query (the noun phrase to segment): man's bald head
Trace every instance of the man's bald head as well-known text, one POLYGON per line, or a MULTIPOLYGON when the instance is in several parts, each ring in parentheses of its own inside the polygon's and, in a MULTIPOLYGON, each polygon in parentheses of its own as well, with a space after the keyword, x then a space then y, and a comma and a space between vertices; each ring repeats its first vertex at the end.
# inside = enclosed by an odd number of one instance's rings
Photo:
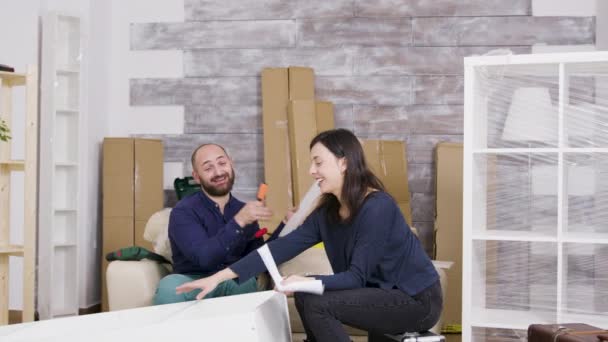
POLYGON ((204 143, 206 144, 202 144, 195 149, 191 156, 191 164, 194 170, 195 168, 197 153, 202 149, 210 146, 214 146, 222 150, 225 156, 226 155, 228 158, 228 155, 224 147, 220 145, 212 143, 204 143))

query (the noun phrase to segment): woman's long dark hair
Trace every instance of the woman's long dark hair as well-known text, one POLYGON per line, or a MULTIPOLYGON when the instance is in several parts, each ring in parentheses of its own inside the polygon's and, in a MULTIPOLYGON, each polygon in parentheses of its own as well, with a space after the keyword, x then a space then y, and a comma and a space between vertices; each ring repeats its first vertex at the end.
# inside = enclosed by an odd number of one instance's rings
POLYGON ((334 194, 323 194, 319 203, 318 208, 326 209, 329 224, 341 222, 348 223, 355 218, 364 202, 369 188, 385 191, 382 183, 373 173, 367 165, 362 147, 359 141, 351 131, 344 129, 335 129, 319 133, 310 143, 310 149, 319 142, 325 147, 337 158, 345 158, 346 162, 346 167, 341 194, 343 203, 347 206, 349 213, 348 219, 342 220, 339 215, 340 203, 334 194))

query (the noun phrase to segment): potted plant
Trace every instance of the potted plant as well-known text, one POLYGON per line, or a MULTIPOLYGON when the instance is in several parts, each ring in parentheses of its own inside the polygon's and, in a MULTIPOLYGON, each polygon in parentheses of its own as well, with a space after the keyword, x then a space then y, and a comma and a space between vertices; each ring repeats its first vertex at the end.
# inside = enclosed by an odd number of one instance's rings
POLYGON ((0 119, 0 141, 5 141, 5 142, 11 139, 10 133, 10 129, 4 120, 0 119))

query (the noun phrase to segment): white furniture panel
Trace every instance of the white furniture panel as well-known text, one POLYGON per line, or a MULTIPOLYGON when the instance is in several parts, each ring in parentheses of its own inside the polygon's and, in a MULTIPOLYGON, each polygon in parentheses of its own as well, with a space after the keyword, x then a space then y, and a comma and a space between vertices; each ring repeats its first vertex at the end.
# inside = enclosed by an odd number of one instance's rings
POLYGON ((242 295, 189 302, 156 306, 35 322, 4 327, 0 329, 0 340, 7 342, 57 341, 62 342, 135 340, 140 341, 176 341, 197 339, 207 341, 246 342, 291 342, 291 333, 285 295, 274 291, 268 291, 242 295))

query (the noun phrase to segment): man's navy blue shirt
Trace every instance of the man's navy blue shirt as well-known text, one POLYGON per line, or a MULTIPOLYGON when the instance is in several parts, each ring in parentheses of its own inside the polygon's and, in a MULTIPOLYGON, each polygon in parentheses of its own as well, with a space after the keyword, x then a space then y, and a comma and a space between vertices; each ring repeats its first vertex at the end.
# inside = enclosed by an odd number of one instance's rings
POLYGON ((234 217, 245 204, 231 195, 224 208, 224 214, 220 212, 219 205, 210 199, 205 193, 201 191, 182 199, 171 212, 169 223, 169 236, 172 252, 174 273, 210 275, 227 267, 263 244, 263 239, 253 237, 259 228, 257 223, 250 224, 241 229, 234 217))

